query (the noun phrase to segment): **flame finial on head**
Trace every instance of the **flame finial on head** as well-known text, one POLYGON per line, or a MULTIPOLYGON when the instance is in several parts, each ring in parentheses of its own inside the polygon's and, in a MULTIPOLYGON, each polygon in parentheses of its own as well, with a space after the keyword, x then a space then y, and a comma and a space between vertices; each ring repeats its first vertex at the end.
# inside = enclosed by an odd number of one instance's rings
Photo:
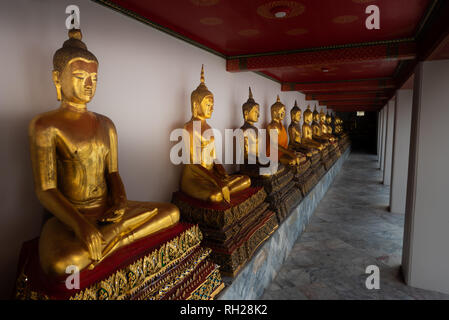
POLYGON ((249 99, 254 99, 253 96, 251 89, 251 87, 249 87, 249 99))
POLYGON ((200 79, 201 84, 205 84, 204 68, 204 64, 202 64, 200 79))

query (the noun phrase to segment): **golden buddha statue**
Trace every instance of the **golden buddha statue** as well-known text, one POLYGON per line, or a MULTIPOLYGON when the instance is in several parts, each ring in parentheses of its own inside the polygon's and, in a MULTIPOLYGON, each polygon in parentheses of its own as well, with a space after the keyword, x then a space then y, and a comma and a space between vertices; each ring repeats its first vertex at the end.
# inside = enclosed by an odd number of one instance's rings
POLYGON ((231 195, 235 193, 246 189, 250 187, 251 181, 249 177, 244 175, 228 175, 222 164, 217 163, 214 140, 214 136, 208 136, 205 132, 212 129, 205 121, 210 118, 213 111, 214 99, 213 95, 208 89, 205 84, 204 73, 204 69, 202 66, 201 75, 201 81, 197 89, 192 92, 191 97, 191 106, 192 116, 191 120, 184 125, 184 128, 189 135, 190 141, 189 149, 190 153, 190 163, 184 165, 182 173, 180 187, 183 192, 191 197, 205 201, 218 202, 227 201, 229 204, 231 195), (195 147, 196 141, 200 142, 199 148, 195 147))
POLYGON ((316 109, 316 105, 315 108, 313 112, 313 116, 312 129, 313 139, 324 144, 327 147, 329 144, 329 139, 323 135, 322 129, 320 121, 320 115, 316 109))
POLYGON ((249 157, 256 161, 254 162, 259 165, 258 156, 258 128, 253 125, 259 120, 260 108, 258 103, 254 100, 251 88, 249 88, 249 97, 247 101, 242 105, 242 110, 244 121, 244 125, 240 128, 244 134, 244 156, 245 164, 249 163, 249 157))
POLYGON ((313 116, 312 110, 311 112, 310 107, 309 105, 308 107, 304 113, 304 120, 302 128, 302 139, 303 143, 307 143, 309 146, 318 148, 321 152, 325 147, 325 144, 320 141, 318 141, 314 140, 312 124, 313 116))
POLYGON ((334 136, 334 131, 332 125, 332 117, 329 113, 328 111, 326 115, 327 132, 329 134, 333 136, 334 136))
POLYGON ((280 99, 278 94, 277 101, 271 107, 271 115, 272 121, 268 124, 267 129, 268 133, 267 138, 267 155, 270 156, 270 144, 277 142, 278 154, 279 163, 293 166, 298 165, 307 160, 305 155, 299 152, 296 152, 288 149, 288 135, 283 123, 285 116, 285 105, 281 103, 280 99), (276 141, 272 141, 273 138, 270 134, 271 130, 276 130, 278 136, 276 141))
POLYGON ((340 117, 336 116, 335 119, 335 134, 340 135, 343 133, 342 126, 342 121, 340 117))
POLYGON ((321 136, 325 138, 330 142, 334 142, 335 141, 335 137, 332 136, 332 134, 330 134, 333 131, 331 130, 330 129, 330 133, 328 132, 328 128, 326 116, 322 108, 319 114, 319 118, 321 130, 321 136))
POLYGON ((45 222, 39 241, 39 254, 41 266, 46 274, 53 276, 65 275, 67 266, 74 265, 81 270, 87 267, 92 268, 113 252, 139 239, 146 237, 176 224, 180 216, 178 208, 172 204, 131 201, 127 200, 124 186, 118 171, 117 152, 117 134, 113 122, 105 116, 87 110, 86 104, 93 98, 96 89, 98 61, 81 40, 82 36, 80 30, 69 30, 69 39, 65 41, 61 49, 57 50, 53 58, 54 69, 52 75, 58 98, 61 102, 59 109, 38 115, 31 122, 29 127, 30 147, 36 193, 40 203, 54 216, 45 222))
POLYGON ((296 99, 295 104, 291 111, 291 123, 288 128, 289 138, 289 143, 288 148, 291 150, 303 153, 309 158, 310 158, 314 155, 318 154, 320 150, 317 145, 312 143, 303 141, 302 136, 300 124, 301 116, 301 109, 298 107, 296 99))

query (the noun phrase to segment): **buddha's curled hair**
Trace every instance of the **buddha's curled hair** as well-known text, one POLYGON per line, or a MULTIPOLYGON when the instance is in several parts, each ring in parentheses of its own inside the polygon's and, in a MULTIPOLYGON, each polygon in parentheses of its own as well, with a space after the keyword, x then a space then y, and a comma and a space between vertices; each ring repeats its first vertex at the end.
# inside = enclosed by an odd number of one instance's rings
POLYGON ((78 58, 83 58, 94 61, 98 63, 98 61, 94 54, 87 50, 86 44, 82 40, 81 42, 82 37, 81 30, 77 29, 71 29, 68 33, 69 39, 64 42, 62 48, 58 49, 55 53, 53 57, 53 62, 54 70, 62 72, 64 68, 71 59, 78 58))

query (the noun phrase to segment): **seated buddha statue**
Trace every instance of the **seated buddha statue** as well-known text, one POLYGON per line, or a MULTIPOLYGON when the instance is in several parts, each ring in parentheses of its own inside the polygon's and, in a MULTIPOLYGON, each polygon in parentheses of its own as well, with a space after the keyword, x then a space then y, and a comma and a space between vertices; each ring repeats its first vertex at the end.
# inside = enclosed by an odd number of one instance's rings
POLYGON ((319 115, 319 116, 321 131, 321 136, 327 139, 328 139, 329 142, 335 142, 335 137, 331 134, 332 130, 329 133, 328 130, 328 126, 326 118, 326 114, 324 112, 322 108, 319 114, 319 115))
POLYGON ((260 161, 259 146, 259 138, 258 129, 254 124, 258 122, 259 118, 260 110, 259 104, 254 100, 251 88, 249 88, 249 98, 242 106, 242 111, 244 120, 244 124, 241 128, 243 135, 244 163, 240 167, 240 172, 249 175, 251 178, 259 176, 270 176, 283 170, 283 167, 275 166, 272 168, 267 162, 268 159, 264 159, 264 161, 260 161), (259 169, 263 168, 263 170, 259 169))
POLYGON ((229 204, 231 195, 240 191, 247 189, 251 186, 251 181, 249 177, 244 175, 228 175, 223 165, 217 162, 214 141, 214 137, 206 133, 212 131, 206 120, 210 118, 213 111, 214 99, 213 95, 205 85, 204 72, 202 67, 200 85, 191 93, 191 108, 192 116, 191 120, 184 125, 184 129, 188 133, 190 141, 189 148, 186 149, 190 151, 190 163, 183 166, 180 185, 181 191, 190 196, 204 201, 217 202, 227 201, 229 204), (195 141, 198 141, 199 146, 195 147, 195 141))
POLYGON ((117 134, 113 122, 105 116, 87 110, 86 104, 91 101, 95 93, 97 81, 98 61, 83 42, 80 30, 69 30, 69 38, 54 55, 53 60, 54 69, 52 75, 58 98, 61 102, 58 109, 38 115, 31 122, 29 126, 30 150, 36 193, 41 203, 53 216, 44 224, 39 241, 39 258, 43 271, 50 276, 64 276, 68 265, 75 265, 81 270, 87 268, 92 269, 106 257, 117 250, 140 239, 175 225, 179 221, 180 213, 176 206, 166 203, 140 202, 127 200, 124 186, 118 171, 117 134))
POLYGON ((331 115, 330 115, 328 111, 326 114, 327 133, 335 137, 334 132, 334 130, 332 124, 333 120, 331 115))
POLYGON ((335 119, 335 134, 339 136, 341 136, 343 134, 342 125, 342 121, 340 117, 336 116, 335 119))
POLYGON ((285 117, 285 105, 281 103, 279 96, 277 96, 277 100, 271 107, 271 121, 267 127, 268 134, 267 135, 267 155, 270 156, 270 144, 273 143, 277 144, 278 155, 278 159, 280 163, 287 165, 293 166, 298 165, 302 163, 307 160, 306 156, 299 152, 293 151, 288 149, 288 136, 287 131, 283 125, 283 121, 285 117), (274 137, 270 134, 273 129, 277 132, 277 141, 273 141, 274 137))
POLYGON ((308 106, 304 113, 304 120, 302 128, 302 139, 303 143, 307 143, 309 146, 314 147, 320 150, 321 151, 325 148, 325 144, 321 141, 317 141, 315 140, 313 135, 312 120, 313 115, 311 109, 310 111, 310 106, 308 106))
POLYGON ((303 153, 309 158, 315 155, 319 154, 319 149, 316 144, 311 143, 303 141, 302 136, 302 132, 300 124, 301 116, 301 109, 297 106, 297 102, 295 100, 295 104, 291 111, 291 123, 288 128, 289 138, 289 143, 288 148, 291 150, 303 153))
POLYGON ((258 128, 253 125, 259 120, 260 107, 258 103, 254 100, 251 88, 249 88, 249 97, 247 101, 242 105, 242 110, 244 121, 244 125, 240 128, 243 132, 244 136, 244 163, 249 164, 252 162, 259 165, 258 153, 258 128))
POLYGON ((320 115, 316 109, 316 105, 313 114, 312 131, 313 139, 324 144, 327 147, 329 144, 329 138, 323 135, 321 124, 320 121, 320 115))

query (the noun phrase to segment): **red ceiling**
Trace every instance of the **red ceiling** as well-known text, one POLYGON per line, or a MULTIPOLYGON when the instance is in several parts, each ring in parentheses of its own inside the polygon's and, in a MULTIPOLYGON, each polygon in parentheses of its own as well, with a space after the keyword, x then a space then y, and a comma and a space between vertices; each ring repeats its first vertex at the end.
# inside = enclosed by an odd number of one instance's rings
MULTIPOLYGON (((368 110, 380 108, 409 77, 423 51, 418 44, 423 43, 430 48, 440 38, 428 35, 447 32, 446 23, 449 12, 449 0, 283 0, 276 1, 262 0, 156 0, 149 1, 136 0, 94 0, 192 43, 227 58, 227 71, 234 72, 257 71, 281 83, 281 90, 286 91, 298 90, 306 94, 308 99, 318 100, 330 108, 343 111, 353 111, 364 107, 368 110), (380 30, 368 30, 364 24, 368 16, 365 12, 366 7, 374 4, 380 8, 380 30), (269 9, 280 6, 288 7, 287 17, 277 19, 269 9)), ((435 59, 449 58, 449 36, 431 57, 435 59)))
POLYGON ((390 77, 396 69, 399 61, 380 60, 382 61, 343 63, 336 65, 330 65, 323 63, 322 65, 312 66, 290 66, 267 70, 266 73, 277 79, 287 82, 329 81, 345 79, 346 76, 350 76, 353 79, 382 78, 390 77))
POLYGON ((270 52, 354 43, 389 40, 412 37, 419 22, 431 0, 310 0, 288 1, 246 0, 159 0, 146 1, 138 0, 113 0, 113 2, 154 22, 179 33, 227 56, 270 52), (365 26, 365 21, 368 16, 364 11, 369 4, 376 4, 381 10, 381 29, 368 31, 365 26), (289 3, 292 9, 292 18, 276 19, 269 15, 269 7, 273 4, 289 3))

